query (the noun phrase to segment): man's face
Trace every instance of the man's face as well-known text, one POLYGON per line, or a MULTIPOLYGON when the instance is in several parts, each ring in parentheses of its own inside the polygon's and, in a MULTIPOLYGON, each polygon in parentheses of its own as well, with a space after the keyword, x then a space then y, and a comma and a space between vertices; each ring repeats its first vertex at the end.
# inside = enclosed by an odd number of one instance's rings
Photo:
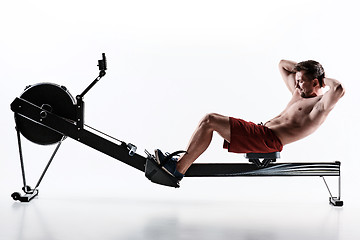
POLYGON ((305 76, 305 72, 306 71, 302 70, 298 72, 296 72, 295 80, 296 78, 296 88, 300 90, 301 97, 305 98, 312 97, 314 90, 314 81, 309 79, 305 76))

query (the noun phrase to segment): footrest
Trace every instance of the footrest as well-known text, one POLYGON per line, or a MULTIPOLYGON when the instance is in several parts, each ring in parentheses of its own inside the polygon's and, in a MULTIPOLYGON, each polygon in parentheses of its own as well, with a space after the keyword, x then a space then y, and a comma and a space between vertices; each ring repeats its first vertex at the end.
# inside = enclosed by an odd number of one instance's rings
POLYGON ((155 183, 167 186, 178 188, 180 187, 178 179, 170 175, 162 169, 162 167, 157 164, 153 158, 147 158, 145 168, 145 176, 151 181, 155 183))

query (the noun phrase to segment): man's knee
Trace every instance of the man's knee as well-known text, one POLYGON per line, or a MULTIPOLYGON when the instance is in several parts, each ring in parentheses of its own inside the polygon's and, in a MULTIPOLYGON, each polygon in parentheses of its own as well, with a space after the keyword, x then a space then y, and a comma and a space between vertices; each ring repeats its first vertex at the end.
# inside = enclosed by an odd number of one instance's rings
POLYGON ((205 115, 200 123, 200 126, 210 130, 215 130, 216 126, 216 125, 219 121, 220 115, 215 113, 209 113, 205 115))
POLYGON ((229 143, 230 141, 231 133, 229 117, 214 113, 209 113, 211 114, 206 114, 200 123, 199 127, 205 130, 206 131, 214 131, 218 132, 220 136, 227 140, 229 143))

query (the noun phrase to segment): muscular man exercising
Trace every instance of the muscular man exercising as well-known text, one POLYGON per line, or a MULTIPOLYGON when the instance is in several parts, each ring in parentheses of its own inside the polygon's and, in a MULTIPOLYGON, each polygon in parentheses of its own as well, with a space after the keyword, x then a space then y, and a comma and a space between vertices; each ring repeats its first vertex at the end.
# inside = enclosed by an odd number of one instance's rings
MULTIPOLYGON (((263 124, 256 124, 239 119, 228 117, 213 113, 206 115, 201 121, 195 131, 190 141, 185 154, 178 159, 172 158, 164 164, 163 169, 180 181, 190 166, 208 147, 212 139, 213 132, 216 131, 220 136, 224 138, 224 146, 229 152, 242 153, 258 152, 263 153, 281 151, 284 145, 297 141, 311 134, 323 123, 330 112, 338 101, 344 94, 344 89, 341 83, 337 80, 325 77, 324 70, 320 63, 312 60, 297 63, 289 60, 281 60, 279 64, 279 69, 282 77, 287 87, 292 92, 292 98, 286 107, 279 115, 263 124), (323 94, 322 87, 329 86, 329 90, 323 94)), ((158 148, 155 152, 156 159, 160 165, 165 161, 166 157, 158 148)))

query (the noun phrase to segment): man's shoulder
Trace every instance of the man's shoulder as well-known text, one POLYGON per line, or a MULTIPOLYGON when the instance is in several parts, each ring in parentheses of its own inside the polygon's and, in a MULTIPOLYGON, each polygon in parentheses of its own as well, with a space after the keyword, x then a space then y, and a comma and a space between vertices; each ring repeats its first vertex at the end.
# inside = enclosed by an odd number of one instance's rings
POLYGON ((297 88, 293 91, 291 101, 301 99, 302 98, 298 89, 297 88))

